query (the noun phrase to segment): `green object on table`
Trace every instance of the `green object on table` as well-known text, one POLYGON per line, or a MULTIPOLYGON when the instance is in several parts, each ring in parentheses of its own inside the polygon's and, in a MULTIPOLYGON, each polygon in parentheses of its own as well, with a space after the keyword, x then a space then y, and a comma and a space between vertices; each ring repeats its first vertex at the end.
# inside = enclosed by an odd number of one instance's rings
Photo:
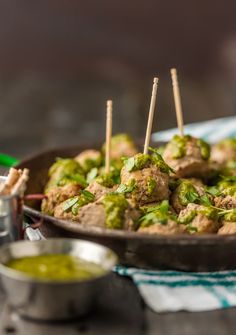
POLYGON ((19 163, 19 160, 11 156, 4 154, 0 153, 0 166, 9 167, 11 167, 19 163))

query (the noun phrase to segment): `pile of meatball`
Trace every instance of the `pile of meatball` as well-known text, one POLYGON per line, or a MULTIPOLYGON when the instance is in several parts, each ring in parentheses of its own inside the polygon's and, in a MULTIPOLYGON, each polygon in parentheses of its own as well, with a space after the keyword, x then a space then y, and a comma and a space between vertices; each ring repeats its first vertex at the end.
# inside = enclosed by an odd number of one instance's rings
POLYGON ((45 198, 41 204, 42 212, 60 219, 87 226, 95 226, 103 228, 125 230, 145 234, 163 235, 178 234, 236 234, 236 139, 226 139, 211 147, 207 142, 189 135, 181 137, 176 135, 164 147, 156 148, 150 148, 149 154, 143 154, 139 152, 133 140, 127 134, 120 134, 113 137, 111 143, 111 163, 110 172, 106 175, 104 167, 104 146, 99 150, 85 150, 73 158, 60 158, 50 167, 48 175, 48 181, 45 187, 45 198))

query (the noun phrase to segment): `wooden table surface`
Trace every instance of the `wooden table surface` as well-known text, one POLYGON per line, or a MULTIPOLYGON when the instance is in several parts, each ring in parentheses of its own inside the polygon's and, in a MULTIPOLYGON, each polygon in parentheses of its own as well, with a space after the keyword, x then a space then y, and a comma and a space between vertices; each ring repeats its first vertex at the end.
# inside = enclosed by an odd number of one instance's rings
MULTIPOLYGON (((223 334, 231 335, 235 334, 236 316, 236 308, 232 308, 208 312, 199 312, 191 313, 187 312, 163 313, 155 313, 145 306, 135 286, 130 280, 116 275, 111 286, 111 290, 117 292, 111 300, 112 307, 117 306, 118 317, 115 316, 101 319, 97 315, 95 324, 99 324, 99 327, 89 329, 81 327, 77 329, 76 333, 80 333, 92 335, 99 334, 104 335, 108 334, 113 335, 120 335, 124 334, 135 335, 141 334, 150 335, 165 335, 169 334, 180 335, 193 335, 197 334, 206 335, 225 335, 223 334), (120 319, 119 314, 123 315, 122 321, 120 319), (122 313, 118 312, 120 307, 122 313), (124 317, 125 313, 128 317, 124 317)), ((0 291, 0 321, 4 305, 5 299, 4 294, 0 291)), ((29 335, 34 335, 41 334, 37 330, 29 335)), ((44 335, 49 335, 55 333, 49 332, 44 332, 44 335)), ((3 331, 0 335, 8 334, 9 332, 3 331)), ((0 167, 0 173, 5 172, 0 167)), ((72 333, 67 332, 67 335, 74 334, 72 333)), ((57 332, 58 335, 62 332, 57 332)))
MULTIPOLYGON (((69 335, 82 333, 88 335, 124 335, 137 335, 141 334, 150 335, 165 335, 169 334, 180 335, 208 335, 212 334, 217 335, 231 335, 235 334, 235 330, 236 308, 209 312, 203 312, 191 313, 187 312, 167 313, 155 313, 145 306, 140 298, 136 288, 130 280, 121 277, 114 279, 113 292, 118 291, 116 295, 114 292, 114 299, 110 301, 111 305, 117 309, 117 313, 109 315, 96 313, 85 322, 79 322, 76 327, 77 331, 73 332, 67 325, 67 329, 66 334, 69 335)), ((45 335, 63 334, 61 324, 59 333, 54 325, 54 330, 49 326, 45 325, 46 328, 44 332, 45 335)), ((4 293, 0 293, 0 322, 5 299, 4 293)), ((38 326, 36 323, 34 332, 29 335, 36 335, 41 333, 37 330, 38 326)), ((0 335, 8 333, 0 330, 0 335)), ((22 333, 14 332, 21 335, 22 333)))

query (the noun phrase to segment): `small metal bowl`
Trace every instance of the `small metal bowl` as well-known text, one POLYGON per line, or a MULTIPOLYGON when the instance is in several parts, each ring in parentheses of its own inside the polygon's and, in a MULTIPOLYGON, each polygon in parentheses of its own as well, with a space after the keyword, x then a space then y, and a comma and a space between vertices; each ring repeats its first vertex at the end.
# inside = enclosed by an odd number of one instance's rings
MULTIPOLYGON (((12 241, 18 240, 22 237, 23 231, 22 232, 23 212, 23 203, 21 199, 17 193, 13 195, 0 195, 0 245, 12 241)), ((6 181, 6 177, 0 175, 0 185, 6 181)))
POLYGON ((96 299, 106 287, 109 277, 113 268, 117 263, 117 258, 113 251, 105 247, 95 243, 81 240, 67 239, 52 239, 33 242, 25 241, 15 242, 5 246, 0 249, 0 271, 2 286, 7 296, 9 305, 20 315, 29 318, 39 320, 58 320, 73 319, 87 314, 96 303, 96 299), (76 281, 47 281, 32 278, 16 270, 11 269, 5 265, 9 260, 29 256, 34 256, 44 254, 69 254, 86 261, 89 261, 102 266, 105 271, 103 275, 88 280, 76 281))

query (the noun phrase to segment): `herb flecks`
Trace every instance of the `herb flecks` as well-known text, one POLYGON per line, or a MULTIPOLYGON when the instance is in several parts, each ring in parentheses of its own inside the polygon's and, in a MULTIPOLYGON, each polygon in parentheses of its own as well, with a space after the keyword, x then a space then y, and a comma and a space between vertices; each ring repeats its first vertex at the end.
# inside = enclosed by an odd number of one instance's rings
POLYGON ((140 225, 142 228, 152 226, 150 225, 156 224, 160 224, 164 225, 168 223, 168 219, 169 220, 177 221, 177 216, 170 211, 170 208, 168 200, 163 200, 160 204, 150 207, 146 206, 141 208, 144 214, 139 220, 140 225))
POLYGON ((86 190, 83 190, 79 196, 76 196, 67 200, 63 203, 63 211, 67 212, 70 211, 71 211, 73 215, 77 215, 78 213, 79 208, 95 200, 95 195, 90 192, 86 190))
POLYGON ((127 184, 120 184, 116 191, 114 192, 117 193, 124 194, 133 192, 135 190, 136 186, 136 182, 134 178, 133 178, 129 180, 127 184))
POLYGON ((112 229, 122 229, 124 224, 124 218, 125 212, 129 205, 123 194, 111 193, 103 197, 102 202, 104 206, 106 215, 106 227, 112 229))

